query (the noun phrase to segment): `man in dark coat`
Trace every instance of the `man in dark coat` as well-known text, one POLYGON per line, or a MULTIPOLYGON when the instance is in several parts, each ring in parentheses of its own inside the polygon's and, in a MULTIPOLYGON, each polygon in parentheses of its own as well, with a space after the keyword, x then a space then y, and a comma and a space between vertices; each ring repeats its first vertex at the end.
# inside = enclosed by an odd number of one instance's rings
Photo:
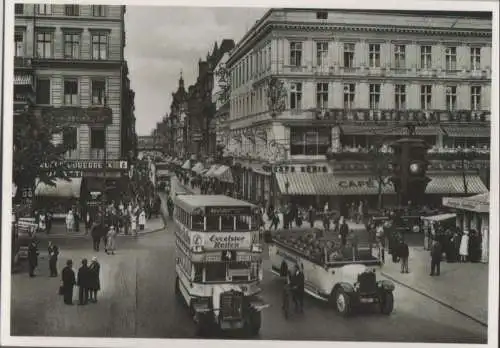
POLYGON ((82 260, 82 265, 79 269, 78 272, 77 281, 77 285, 79 288, 79 305, 85 305, 88 303, 89 289, 89 271, 87 258, 82 260))
POLYGON ((314 223, 316 219, 316 213, 312 205, 311 205, 308 210, 308 221, 310 225, 311 229, 312 228, 314 227, 314 223))
POLYGON ((303 313, 304 286, 304 275, 302 269, 297 264, 291 277, 291 283, 293 291, 293 298, 296 312, 303 313))
POLYGON ((68 260, 66 263, 66 267, 62 270, 62 287, 64 299, 64 303, 68 305, 72 305, 73 303, 72 301, 73 297, 73 287, 75 286, 76 282, 75 278, 75 274, 72 268, 73 262, 72 264, 72 260, 68 260))
POLYGON ((440 265, 442 254, 442 248, 440 242, 436 240, 432 242, 431 251, 431 271, 430 275, 433 276, 439 276, 440 274, 440 265))
POLYGON ((401 273, 409 273, 408 266, 409 251, 409 247, 407 243, 405 241, 401 241, 399 248, 399 254, 401 265, 401 273))
POLYGON ((172 218, 173 216, 174 207, 174 203, 171 197, 169 196, 167 200, 167 206, 169 217, 172 218))
POLYGON ((91 231, 91 235, 93 242, 93 250, 98 252, 100 247, 100 241, 102 234, 101 230, 102 228, 102 222, 98 221, 94 221, 90 230, 91 231))
POLYGON ((49 240, 48 249, 49 261, 49 265, 50 277, 56 277, 58 276, 57 267, 57 261, 59 253, 59 250, 57 246, 50 241, 49 240))
POLYGON ((38 247, 36 241, 33 240, 30 244, 28 248, 28 254, 29 272, 29 276, 34 278, 35 274, 34 273, 36 268, 38 265, 38 258, 39 254, 38 247))
POLYGON ((349 228, 346 222, 345 217, 344 220, 340 227, 339 232, 341 239, 342 246, 345 246, 347 241, 347 236, 349 232, 349 228))

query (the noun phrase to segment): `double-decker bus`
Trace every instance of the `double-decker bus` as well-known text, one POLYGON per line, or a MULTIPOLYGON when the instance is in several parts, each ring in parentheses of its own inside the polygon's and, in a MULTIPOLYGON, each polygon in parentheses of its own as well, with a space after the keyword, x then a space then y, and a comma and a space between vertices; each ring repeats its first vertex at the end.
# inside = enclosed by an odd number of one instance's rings
POLYGON ((175 287, 176 295, 183 300, 190 310, 197 327, 198 333, 202 335, 214 329, 229 330, 243 329, 254 335, 258 334, 261 326, 261 311, 268 306, 259 295, 261 291, 259 285, 262 278, 262 242, 259 237, 258 224, 258 206, 223 195, 179 195, 174 198, 175 210, 174 216, 176 224, 176 278, 175 287))

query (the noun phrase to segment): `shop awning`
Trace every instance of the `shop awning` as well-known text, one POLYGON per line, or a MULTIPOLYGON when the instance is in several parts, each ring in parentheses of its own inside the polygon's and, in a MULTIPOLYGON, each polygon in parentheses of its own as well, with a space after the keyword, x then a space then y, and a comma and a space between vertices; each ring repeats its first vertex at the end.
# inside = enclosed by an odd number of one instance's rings
POLYGON ((205 169, 204 165, 202 164, 204 163, 198 162, 193 166, 193 168, 191 170, 196 173, 199 174, 200 174, 202 170, 203 172, 203 169, 205 169))
POLYGON ((186 170, 190 170, 191 168, 191 162, 190 160, 186 160, 182 166, 181 168, 186 170))
POLYGON ((489 213, 490 210, 489 205, 489 193, 485 193, 469 197, 443 197, 443 206, 469 211, 481 213, 489 213))
POLYGON ((53 186, 43 183, 38 184, 35 190, 35 196, 44 197, 49 197, 72 198, 80 198, 80 193, 82 181, 82 178, 72 178, 67 181, 63 179, 55 179, 55 186, 53 186))
POLYGON ((216 178, 222 182, 232 183, 234 182, 231 169, 227 166, 223 165, 221 165, 213 172, 212 176, 216 178))
MULTIPOLYGON (((432 179, 427 186, 426 193, 429 194, 454 194, 461 195, 465 194, 464 180, 462 175, 440 175, 438 176, 428 176, 432 179)), ((488 192, 487 188, 483 183, 481 179, 478 175, 466 175, 465 181, 467 185, 467 194, 479 194, 488 192)))
POLYGON ((262 165, 258 164, 252 164, 251 167, 252 171, 257 174, 267 176, 271 176, 271 172, 265 171, 262 165))
POLYGON ((446 134, 450 137, 471 137, 478 138, 476 137, 489 138, 491 135, 491 129, 488 127, 475 127, 467 126, 465 127, 444 127, 443 129, 446 134))
POLYGON ((316 192, 312 182, 312 178, 310 177, 314 174, 302 173, 276 173, 275 175, 281 193, 285 195, 305 196, 310 195, 316 195, 316 192))
POLYGON ((213 177, 213 173, 218 169, 219 165, 218 165, 214 164, 216 165, 211 165, 207 172, 206 171, 204 175, 207 177, 213 177))
POLYGON ((448 213, 446 214, 442 214, 431 216, 424 216, 420 218, 423 220, 425 220, 435 222, 445 221, 447 220, 456 218, 457 215, 453 213, 448 213))

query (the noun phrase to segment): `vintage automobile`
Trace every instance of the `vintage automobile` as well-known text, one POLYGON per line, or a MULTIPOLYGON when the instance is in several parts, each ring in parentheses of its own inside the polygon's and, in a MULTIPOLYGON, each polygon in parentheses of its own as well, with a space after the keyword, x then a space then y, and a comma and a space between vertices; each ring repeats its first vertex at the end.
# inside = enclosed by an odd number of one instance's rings
POLYGON ((269 246, 269 251, 273 273, 281 277, 287 276, 289 271, 298 266, 303 269, 305 281, 305 292, 314 297, 329 303, 343 316, 349 316, 355 309, 368 305, 378 305, 380 312, 387 315, 392 314, 394 303, 394 285, 391 281, 383 279, 377 280, 376 269, 381 266, 380 260, 373 255, 371 243, 361 240, 361 236, 368 235, 364 225, 350 225, 351 234, 346 246, 342 246, 337 235, 327 234, 320 236, 324 232, 316 229, 296 229, 276 233, 273 237, 273 244, 269 246))

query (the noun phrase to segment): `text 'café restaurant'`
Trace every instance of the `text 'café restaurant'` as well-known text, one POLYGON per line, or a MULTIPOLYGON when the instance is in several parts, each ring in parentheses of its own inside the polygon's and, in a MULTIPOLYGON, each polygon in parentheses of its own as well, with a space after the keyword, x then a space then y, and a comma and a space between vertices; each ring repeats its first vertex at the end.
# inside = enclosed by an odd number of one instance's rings
MULTIPOLYGON (((270 196, 275 205, 289 201, 306 208, 311 205, 321 209, 327 201, 331 209, 339 211, 341 207, 354 202, 367 201, 371 209, 378 208, 379 190, 384 207, 392 207, 397 205, 397 196, 393 186, 388 177, 383 178, 380 186, 377 177, 373 174, 361 171, 362 168, 346 168, 344 164, 337 163, 333 165, 328 164, 318 165, 281 165, 263 169, 268 171, 272 170, 274 175, 269 174, 272 182, 270 196)), ((488 191, 479 175, 467 173, 466 178, 467 190, 465 189, 463 175, 455 173, 442 172, 428 173, 431 180, 426 188, 427 200, 432 205, 441 206, 443 196, 463 196, 466 191, 470 195, 484 193, 488 191)), ((355 164, 359 166, 366 166, 363 164, 355 164)))
MULTIPOLYGON (((54 217, 60 217, 68 211, 72 207, 76 207, 80 209, 100 203, 103 199, 119 201, 122 197, 123 192, 127 192, 126 188, 129 178, 129 169, 128 162, 124 160, 67 160, 62 164, 65 168, 69 180, 60 179, 56 179, 54 186, 41 183, 36 186, 35 193, 35 209, 43 209, 50 210, 54 215, 54 217)), ((46 164, 43 168, 50 172, 50 166, 46 164)))

